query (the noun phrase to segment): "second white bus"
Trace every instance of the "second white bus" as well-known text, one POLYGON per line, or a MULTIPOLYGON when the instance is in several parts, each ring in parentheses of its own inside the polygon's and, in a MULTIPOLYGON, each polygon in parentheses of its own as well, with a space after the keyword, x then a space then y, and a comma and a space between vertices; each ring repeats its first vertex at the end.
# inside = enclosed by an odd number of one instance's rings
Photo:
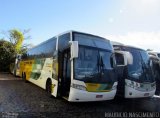
MULTIPOLYGON (((112 43, 115 51, 122 52, 128 52, 130 60, 130 62, 127 66, 123 68, 123 76, 121 76, 118 80, 117 94, 118 94, 124 97, 125 98, 137 98, 146 97, 150 97, 154 95, 156 90, 156 83, 155 79, 153 75, 152 65, 152 61, 150 59, 148 54, 145 50, 138 48, 130 46, 128 46, 118 43, 114 42, 112 43)), ((117 57, 117 62, 120 61, 117 57)))

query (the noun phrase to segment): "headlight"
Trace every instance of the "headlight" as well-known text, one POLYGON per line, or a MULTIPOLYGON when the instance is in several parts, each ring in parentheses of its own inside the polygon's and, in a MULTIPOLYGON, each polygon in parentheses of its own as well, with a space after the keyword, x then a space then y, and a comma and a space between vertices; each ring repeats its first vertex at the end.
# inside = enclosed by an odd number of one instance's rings
POLYGON ((125 82, 126 86, 128 86, 132 88, 134 88, 134 82, 126 82, 126 84, 125 82))
POLYGON ((73 88, 86 91, 86 87, 82 85, 74 84, 72 84, 72 86, 73 88))

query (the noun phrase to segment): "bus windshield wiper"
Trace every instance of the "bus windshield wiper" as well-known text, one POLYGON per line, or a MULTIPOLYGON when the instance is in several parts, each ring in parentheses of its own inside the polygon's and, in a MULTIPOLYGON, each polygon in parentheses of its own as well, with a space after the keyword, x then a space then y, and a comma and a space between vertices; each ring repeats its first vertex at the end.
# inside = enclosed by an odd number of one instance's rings
POLYGON ((100 71, 100 59, 98 54, 97 59, 97 67, 99 73, 100 71))
POLYGON ((143 61, 140 63, 142 64, 142 68, 143 72, 145 75, 146 80, 149 81, 150 81, 149 77, 148 76, 148 71, 149 71, 145 62, 143 61))
POLYGON ((102 56, 100 58, 100 72, 103 73, 104 73, 104 64, 102 56))

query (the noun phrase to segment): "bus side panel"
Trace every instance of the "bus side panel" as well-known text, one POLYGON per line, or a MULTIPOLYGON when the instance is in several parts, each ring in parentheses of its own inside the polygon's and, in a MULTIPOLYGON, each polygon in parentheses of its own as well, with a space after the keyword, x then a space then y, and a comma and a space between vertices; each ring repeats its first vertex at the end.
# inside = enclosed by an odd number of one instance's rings
POLYGON ((32 69, 30 74, 29 81, 43 88, 44 90, 46 87, 46 82, 48 78, 52 79, 52 67, 53 59, 51 58, 44 58, 40 59, 35 59, 33 64, 32 65, 32 69))
POLYGON ((53 77, 52 82, 52 95, 56 97, 57 97, 58 87, 58 62, 57 58, 55 58, 53 59, 52 68, 52 79, 53 77))
POLYGON ((34 62, 34 60, 29 60, 25 61, 21 61, 20 64, 20 74, 19 74, 21 78, 22 76, 22 72, 26 74, 26 80, 29 80, 32 69, 32 65, 34 62))
POLYGON ((38 58, 34 60, 21 61, 20 66, 20 72, 22 77, 22 72, 26 74, 26 79, 31 82, 35 84, 44 89, 46 89, 46 82, 49 77, 52 81, 53 88, 52 89, 52 93, 53 91, 52 95, 57 96, 58 80, 58 62, 55 58, 53 61, 53 58, 38 58))
POLYGON ((26 61, 24 64, 25 69, 24 67, 24 69, 26 73, 26 80, 30 80, 30 77, 32 69, 33 63, 36 61, 32 60, 28 60, 30 61, 26 61))

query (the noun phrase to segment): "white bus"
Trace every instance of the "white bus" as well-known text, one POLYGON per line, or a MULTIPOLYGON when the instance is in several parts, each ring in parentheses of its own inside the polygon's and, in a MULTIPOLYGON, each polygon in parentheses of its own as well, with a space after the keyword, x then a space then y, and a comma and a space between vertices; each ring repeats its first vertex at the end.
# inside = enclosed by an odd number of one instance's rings
POLYGON ((12 74, 15 76, 19 76, 20 75, 19 71, 20 73, 20 64, 21 58, 21 54, 17 54, 15 58, 15 62, 13 63, 11 63, 10 68, 11 75, 12 74))
MULTIPOLYGON (((113 42, 112 44, 114 48, 114 50, 122 53, 124 52, 128 52, 128 55, 127 55, 130 59, 130 61, 127 66, 123 68, 123 76, 119 78, 118 79, 117 93, 125 98, 134 98, 149 97, 153 96, 155 93, 156 87, 156 83, 155 79, 153 75, 152 66, 152 62, 149 57, 149 56, 145 50, 138 48, 130 46, 127 46, 119 43, 113 42)), ((119 61, 118 57, 117 59, 116 58, 117 62, 119 61)))
MULTIPOLYGON (((44 89, 50 94, 56 97, 60 96, 72 102, 89 101, 94 101, 109 100, 114 98, 116 93, 117 83, 117 75, 115 69, 115 62, 114 51, 110 41, 101 37, 89 34, 74 31, 70 31, 54 37, 48 40, 29 50, 28 50, 27 54, 22 56, 22 59, 20 65, 20 75, 24 80, 29 81, 39 86, 44 89)), ((125 65, 125 62, 120 65, 125 65)), ((125 56, 121 54, 122 58, 125 56)))
POLYGON ((149 56, 150 54, 150 58, 153 62, 153 70, 156 81, 156 93, 154 94, 159 95, 160 95, 160 53, 156 52, 148 51, 149 56))

